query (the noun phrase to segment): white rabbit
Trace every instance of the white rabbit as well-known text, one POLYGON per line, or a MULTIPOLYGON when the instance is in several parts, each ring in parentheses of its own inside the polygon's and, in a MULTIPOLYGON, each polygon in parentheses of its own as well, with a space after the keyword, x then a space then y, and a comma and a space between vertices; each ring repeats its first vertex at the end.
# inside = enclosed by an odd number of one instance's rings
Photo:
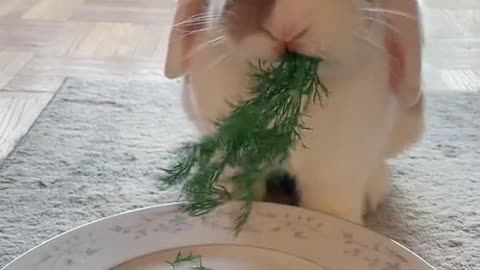
POLYGON ((298 146, 292 153, 286 168, 296 177, 300 206, 361 224, 365 213, 376 209, 390 188, 390 173, 385 161, 404 151, 420 139, 424 128, 423 106, 424 100, 421 90, 421 35, 417 3, 413 0, 185 0, 179 0, 170 37, 165 72, 168 78, 184 78, 185 103, 186 109, 200 131, 207 134, 215 131, 214 121, 228 113, 230 108, 226 101, 234 102, 247 96, 249 61, 267 60, 274 61, 279 59, 286 49, 310 56, 322 57, 325 61, 320 66, 318 75, 330 92, 325 108, 318 106, 311 106, 306 125, 313 130, 303 133, 303 141, 309 148, 298 146))

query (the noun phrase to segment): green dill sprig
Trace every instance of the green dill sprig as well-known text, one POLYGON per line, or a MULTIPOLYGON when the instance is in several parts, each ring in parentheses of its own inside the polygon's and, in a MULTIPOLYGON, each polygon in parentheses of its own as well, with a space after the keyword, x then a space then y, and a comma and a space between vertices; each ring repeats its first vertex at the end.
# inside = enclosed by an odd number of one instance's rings
POLYGON ((213 270, 213 269, 205 267, 202 262, 202 260, 200 256, 196 256, 191 253, 189 255, 183 256, 180 250, 177 255, 174 261, 165 261, 173 268, 171 269, 176 269, 177 267, 186 263, 190 263, 193 265, 193 269, 200 270, 213 270))
POLYGON ((194 269, 199 270, 213 270, 212 268, 208 268, 203 265, 202 258, 200 257, 198 257, 199 263, 199 265, 196 265, 194 268, 194 269))
POLYGON ((251 98, 232 105, 231 113, 216 123, 217 132, 203 138, 198 142, 179 148, 175 164, 170 168, 163 171, 167 173, 160 179, 169 186, 179 184, 183 185, 181 196, 186 200, 185 210, 192 216, 198 216, 206 214, 234 198, 244 201, 243 207, 235 221, 237 234, 249 218, 255 196, 255 185, 261 176, 277 164, 287 160, 292 149, 300 142, 303 131, 308 130, 303 120, 306 111, 309 105, 316 102, 322 102, 322 94, 328 97, 328 90, 320 80, 317 74, 321 59, 310 58, 292 53, 287 53, 278 65, 268 65, 262 62, 252 66, 253 71, 252 76, 251 98), (226 168, 235 168, 237 173, 226 178, 223 174, 226 168), (233 190, 227 191, 226 184, 233 186, 233 190))

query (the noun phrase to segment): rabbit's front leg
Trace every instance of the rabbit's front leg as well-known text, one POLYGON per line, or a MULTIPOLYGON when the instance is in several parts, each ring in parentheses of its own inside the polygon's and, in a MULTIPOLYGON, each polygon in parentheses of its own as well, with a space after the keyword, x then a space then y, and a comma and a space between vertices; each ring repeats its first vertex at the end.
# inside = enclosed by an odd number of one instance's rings
POLYGON ((367 188, 369 181, 370 164, 365 160, 354 158, 355 159, 320 160, 310 159, 296 164, 293 162, 294 171, 297 181, 298 191, 300 199, 300 206, 312 210, 327 214, 358 224, 363 224, 363 217, 365 210, 365 204, 368 192, 367 188))
POLYGON ((366 202, 367 211, 375 212, 383 201, 386 194, 390 191, 392 183, 391 180, 390 168, 388 166, 384 161, 378 163, 379 164, 376 169, 372 171, 372 175, 369 177, 367 185, 366 195, 367 195, 365 204, 366 202))

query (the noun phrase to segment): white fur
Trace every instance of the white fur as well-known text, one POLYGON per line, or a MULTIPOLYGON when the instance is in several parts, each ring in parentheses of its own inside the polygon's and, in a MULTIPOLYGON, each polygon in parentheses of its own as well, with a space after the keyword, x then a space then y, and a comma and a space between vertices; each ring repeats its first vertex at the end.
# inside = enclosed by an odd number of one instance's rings
MULTIPOLYGON (((369 210, 375 210, 390 188, 390 177, 386 159, 401 152, 418 139, 423 129, 422 110, 404 107, 389 88, 388 75, 388 57, 385 51, 354 38, 353 33, 361 22, 355 11, 357 6, 349 1, 327 0, 303 0, 295 4, 290 0, 278 0, 271 17, 267 20, 266 27, 269 31, 300 21, 308 31, 301 39, 304 54, 326 57, 327 61, 319 68, 319 76, 331 93, 323 108, 318 104, 311 107, 306 124, 313 130, 303 133, 303 141, 308 148, 298 146, 292 153, 287 167, 296 176, 301 200, 301 206, 336 216, 357 223, 362 223, 363 214, 369 210)), ((270 50, 277 42, 265 34, 257 34, 246 39, 239 44, 229 41, 206 48, 192 56, 188 72, 189 82, 185 88, 185 98, 187 110, 201 132, 208 134, 215 131, 213 122, 230 111, 226 101, 237 101, 246 97, 248 82, 248 61, 259 57, 276 59, 270 50), (222 61, 215 61, 223 55, 229 56, 222 61)), ((384 28, 376 26, 371 29, 371 39, 381 44, 384 28)), ((212 37, 210 32, 198 36, 198 43, 208 42, 212 37)))

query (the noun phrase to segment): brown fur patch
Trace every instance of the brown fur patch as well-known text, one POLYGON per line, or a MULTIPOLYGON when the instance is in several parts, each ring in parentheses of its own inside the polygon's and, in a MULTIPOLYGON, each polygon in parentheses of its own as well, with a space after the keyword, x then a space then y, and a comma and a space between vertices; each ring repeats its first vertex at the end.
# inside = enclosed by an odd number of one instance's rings
POLYGON ((273 9, 276 0, 229 0, 224 7, 225 27, 231 37, 236 40, 241 40, 249 35, 262 30, 262 25, 271 13, 273 9))

